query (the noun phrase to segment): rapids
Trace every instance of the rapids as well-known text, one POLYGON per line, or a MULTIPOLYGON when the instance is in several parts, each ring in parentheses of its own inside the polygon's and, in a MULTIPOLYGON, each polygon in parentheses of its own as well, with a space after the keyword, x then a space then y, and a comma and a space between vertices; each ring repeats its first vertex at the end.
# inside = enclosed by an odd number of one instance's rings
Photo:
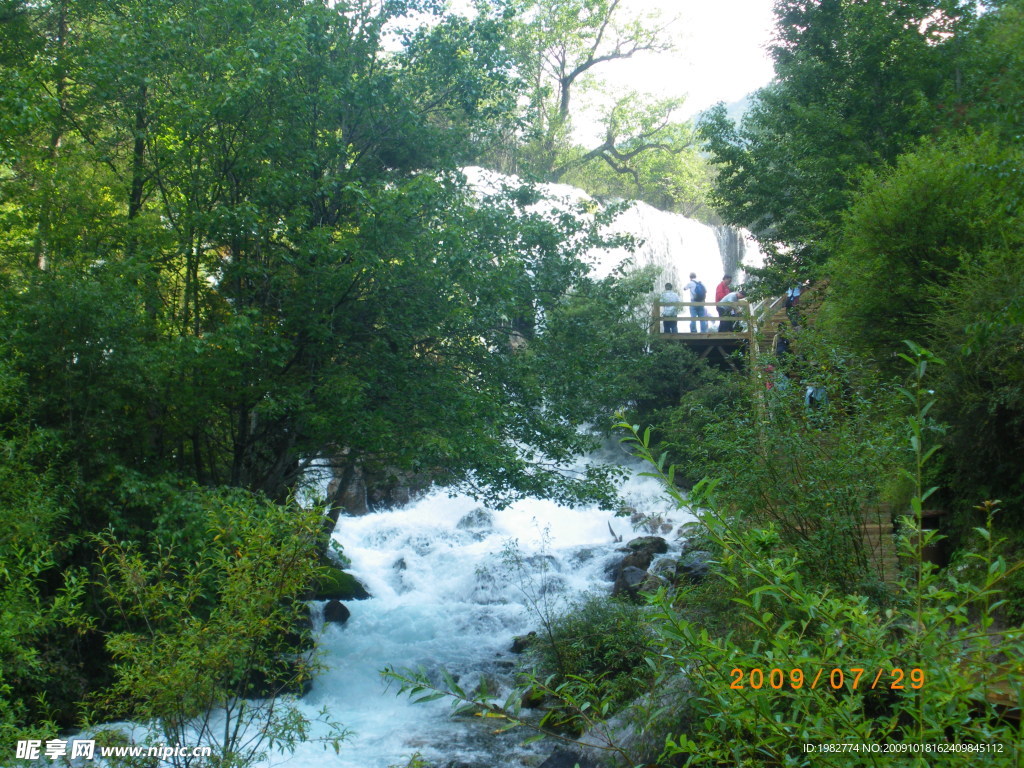
MULTIPOLYGON (((570 509, 545 500, 525 500, 499 511, 485 509, 471 498, 437 491, 403 508, 340 519, 334 537, 351 561, 350 570, 364 582, 373 598, 347 604, 352 614, 345 626, 327 625, 321 637, 326 667, 300 705, 310 718, 323 707, 353 733, 337 755, 313 743, 303 744, 285 764, 292 768, 385 768, 404 765, 417 752, 432 765, 510 768, 533 764, 553 747, 520 747, 529 732, 521 729, 498 739, 490 735, 493 725, 474 718, 453 720, 446 700, 417 705, 387 689, 378 672, 387 666, 446 668, 469 690, 478 675, 501 679, 516 658, 509 652, 513 637, 539 627, 532 599, 544 603, 543 610, 555 610, 588 591, 608 591, 611 586, 607 571, 622 555, 609 530, 610 525, 625 542, 636 535, 627 519, 591 508, 570 509), (518 557, 509 558, 509 545, 514 542, 518 557)), ((623 485, 620 495, 639 513, 653 518, 669 515, 671 506, 656 481, 633 474, 623 485)), ((665 535, 674 551, 679 545, 675 530, 690 518, 687 512, 671 512, 672 532, 665 535)))

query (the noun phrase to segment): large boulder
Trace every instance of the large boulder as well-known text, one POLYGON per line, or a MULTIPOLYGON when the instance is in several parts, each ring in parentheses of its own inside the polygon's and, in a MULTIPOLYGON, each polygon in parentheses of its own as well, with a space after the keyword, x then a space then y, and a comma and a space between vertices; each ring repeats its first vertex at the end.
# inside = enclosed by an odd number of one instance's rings
POLYGON ((347 601, 367 599, 371 596, 365 588, 353 575, 335 567, 329 567, 324 574, 314 586, 311 599, 318 600, 332 600, 347 601))
POLYGON ((482 507, 477 507, 462 517, 456 525, 456 529, 473 531, 490 530, 493 526, 493 514, 489 511, 482 507))
POLYGON ((676 572, 677 580, 695 584, 701 583, 706 577, 710 571, 714 555, 707 550, 693 549, 683 553, 676 565, 676 572))
POLYGON ((667 541, 659 536, 645 536, 632 539, 626 546, 627 553, 622 562, 622 567, 631 566, 647 570, 656 555, 666 553, 668 549, 667 541))
POLYGON ((666 540, 659 536, 642 536, 630 540, 626 545, 627 549, 632 552, 649 551, 652 555, 657 554, 665 554, 668 550, 668 544, 666 540))
POLYGON ((510 649, 512 653, 519 654, 523 653, 538 640, 536 631, 531 631, 526 634, 514 637, 512 645, 510 649))
POLYGON ((621 568, 616 579, 612 592, 613 596, 621 596, 635 598, 638 594, 642 585, 648 577, 647 570, 633 566, 626 566, 621 568))
POLYGON ((349 609, 342 603, 335 599, 327 601, 324 607, 323 618, 325 623, 334 623, 345 624, 351 615, 349 609))
POLYGON ((637 597, 648 577, 647 570, 651 565, 656 555, 668 552, 668 542, 660 536, 642 536, 629 541, 623 549, 627 553, 616 566, 614 580, 613 595, 618 596, 637 597))

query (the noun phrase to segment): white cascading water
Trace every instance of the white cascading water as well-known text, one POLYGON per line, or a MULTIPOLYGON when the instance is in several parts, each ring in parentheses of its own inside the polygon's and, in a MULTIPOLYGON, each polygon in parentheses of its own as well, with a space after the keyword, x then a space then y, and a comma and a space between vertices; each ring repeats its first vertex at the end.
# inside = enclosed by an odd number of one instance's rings
MULTIPOLYGON (((640 201, 635 201, 617 217, 609 228, 609 234, 632 234, 641 244, 632 257, 635 267, 657 266, 662 270, 651 289, 659 294, 665 282, 671 282, 678 290, 688 282, 690 273, 695 273, 708 289, 711 298, 725 271, 723 263, 762 267, 764 257, 756 243, 746 231, 708 225, 675 213, 662 211, 640 201)), ((562 184, 543 184, 538 187, 551 199, 535 206, 536 211, 553 206, 564 211, 580 201, 591 199, 581 189, 562 184)), ((476 167, 463 169, 471 187, 481 194, 495 194, 504 185, 515 186, 519 180, 476 167)), ((623 249, 612 249, 591 254, 594 263, 593 272, 596 277, 604 277, 631 255, 623 249)), ((741 267, 734 270, 733 285, 742 284, 745 274, 741 267)))
MULTIPOLYGON (((552 747, 521 747, 530 731, 520 730, 495 739, 492 724, 475 718, 452 719, 447 701, 416 704, 386 688, 378 672, 386 667, 448 668, 468 691, 481 673, 492 679, 508 674, 516 657, 509 652, 514 637, 539 628, 539 620, 526 595, 541 593, 553 609, 587 592, 610 591, 609 571, 621 558, 623 544, 612 541, 610 526, 624 541, 648 531, 634 532, 629 520, 592 508, 570 509, 545 500, 524 500, 500 511, 489 510, 467 496, 451 496, 439 491, 400 509, 341 519, 334 536, 352 562, 350 570, 364 582, 373 598, 347 604, 352 614, 345 626, 328 625, 321 638, 327 668, 300 704, 310 718, 324 707, 353 734, 336 755, 313 743, 303 744, 287 762, 288 768, 385 768, 404 764, 416 752, 432 764, 520 768, 552 747), (522 569, 514 567, 506 551, 515 541, 522 569)), ((678 556, 678 526, 692 519, 686 511, 674 511, 657 481, 634 474, 620 489, 625 503, 649 518, 666 518, 662 534, 672 546, 666 557, 678 556)))

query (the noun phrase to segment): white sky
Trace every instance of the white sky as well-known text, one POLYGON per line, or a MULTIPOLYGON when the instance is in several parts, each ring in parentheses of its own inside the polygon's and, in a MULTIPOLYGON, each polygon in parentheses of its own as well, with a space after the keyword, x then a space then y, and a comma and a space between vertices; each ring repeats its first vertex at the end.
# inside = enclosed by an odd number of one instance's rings
POLYGON ((773 76, 772 63, 766 52, 773 30, 772 0, 630 0, 630 9, 639 14, 658 10, 663 19, 672 21, 668 31, 676 46, 676 51, 660 54, 642 54, 630 60, 614 62, 594 71, 615 86, 653 93, 660 96, 688 96, 684 112, 688 116, 707 108, 718 101, 733 102, 769 82, 773 76))

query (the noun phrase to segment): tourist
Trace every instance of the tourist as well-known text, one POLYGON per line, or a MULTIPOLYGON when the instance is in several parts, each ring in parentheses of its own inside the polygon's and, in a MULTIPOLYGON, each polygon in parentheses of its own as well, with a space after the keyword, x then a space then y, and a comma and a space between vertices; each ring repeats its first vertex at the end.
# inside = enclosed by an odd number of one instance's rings
POLYGON ((779 323, 776 329, 776 333, 773 346, 773 353, 780 359, 784 357, 788 354, 790 342, 783 323, 779 323))
MULTIPOLYGON (((720 303, 725 295, 727 295, 732 289, 731 285, 732 275, 726 274, 716 288, 715 297, 715 302, 720 303)), ((721 310, 718 313, 720 318, 722 315, 721 310)))
POLYGON ((798 301, 801 294, 801 286, 798 284, 791 287, 787 290, 785 308, 788 309, 794 306, 798 301))
MULTIPOLYGON (((670 317, 675 318, 678 313, 676 303, 680 301, 680 295, 675 292, 671 283, 666 283, 664 292, 661 295, 660 301, 661 305, 661 315, 664 319, 670 317)), ((664 333, 677 333, 677 321, 665 319, 663 323, 664 329, 664 333)))
MULTIPOLYGON (((726 294, 722 299, 718 308, 719 316, 723 318, 739 316, 738 308, 734 304, 745 297, 745 292, 741 290, 737 290, 726 294)), ((719 323, 719 332, 731 332, 736 324, 736 320, 722 320, 719 323)))
POLYGON ((721 302, 724 296, 731 292, 731 285, 732 275, 726 274, 716 288, 715 299, 716 303, 721 302))
MULTIPOLYGON (((690 302, 704 302, 706 298, 706 288, 697 278, 696 273, 690 272, 690 281, 683 289, 689 292, 691 297, 690 302)), ((707 316, 707 309, 703 306, 690 306, 690 316, 694 318, 703 318, 707 316)), ((706 320, 700 320, 699 324, 701 333, 706 333, 708 324, 706 320)), ((695 321, 690 321, 690 333, 696 333, 698 323, 695 321)))

